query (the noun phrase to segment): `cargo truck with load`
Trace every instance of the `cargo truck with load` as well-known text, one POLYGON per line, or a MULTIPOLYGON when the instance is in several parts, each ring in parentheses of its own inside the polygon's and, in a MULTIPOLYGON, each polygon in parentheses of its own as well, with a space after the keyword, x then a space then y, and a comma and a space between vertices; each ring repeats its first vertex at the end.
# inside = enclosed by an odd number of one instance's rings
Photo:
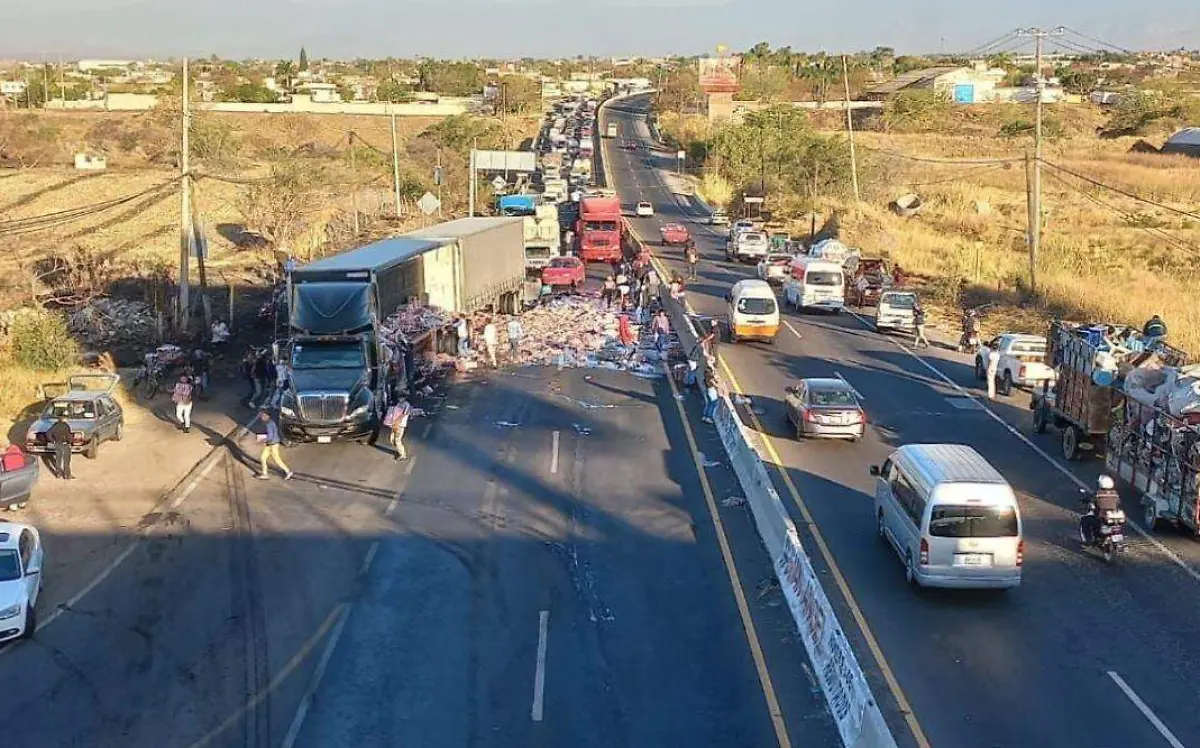
POLYGON ((524 216, 524 249, 526 270, 540 273, 541 269, 547 266, 552 258, 557 257, 561 254, 561 238, 558 217, 558 211, 556 205, 544 204, 537 206, 535 216, 524 216))
POLYGON ((1045 362, 1056 370, 1056 380, 1035 391, 1031 400, 1034 432, 1044 433, 1050 424, 1060 429, 1064 459, 1072 460, 1087 452, 1100 452, 1111 475, 1124 481, 1138 494, 1147 528, 1169 523, 1200 535, 1200 371, 1186 365, 1187 354, 1128 327, 1055 321, 1051 325, 1045 362))
POLYGON ((623 221, 620 198, 611 196, 584 197, 580 202, 580 210, 576 230, 576 234, 579 245, 579 256, 585 262, 612 262, 621 260, 623 256, 623 221))
POLYGON ((402 388, 405 376, 387 363, 396 358, 386 349, 379 323, 415 293, 413 259, 437 246, 435 242, 393 238, 329 257, 292 270, 288 275, 289 335, 280 348, 281 359, 288 362, 290 377, 280 399, 280 425, 286 440, 298 441, 362 440, 373 444, 379 435, 383 412, 402 388))
POLYGON ((536 213, 537 201, 536 195, 531 194, 501 195, 497 200, 496 207, 497 213, 502 216, 532 216, 536 213))

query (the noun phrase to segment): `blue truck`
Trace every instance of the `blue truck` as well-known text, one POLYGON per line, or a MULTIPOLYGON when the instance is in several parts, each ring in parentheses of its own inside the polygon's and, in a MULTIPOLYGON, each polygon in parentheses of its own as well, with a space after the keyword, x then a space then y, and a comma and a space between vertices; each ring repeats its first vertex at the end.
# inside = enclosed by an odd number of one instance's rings
POLYGON ((497 201, 497 213, 502 216, 512 217, 519 216, 535 216, 537 206, 537 196, 532 194, 519 194, 515 195, 507 195, 499 197, 497 201))

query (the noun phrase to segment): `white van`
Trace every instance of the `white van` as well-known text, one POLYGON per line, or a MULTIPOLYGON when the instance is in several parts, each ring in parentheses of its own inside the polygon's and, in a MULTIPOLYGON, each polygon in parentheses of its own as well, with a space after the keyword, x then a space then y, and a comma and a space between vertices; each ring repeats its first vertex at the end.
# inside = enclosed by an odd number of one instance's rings
POLYGON ((773 343, 779 329, 780 320, 778 307, 773 289, 767 282, 756 279, 746 279, 735 284, 726 298, 728 306, 727 321, 730 342, 736 342, 743 339, 765 340, 773 343))
POLYGON ((876 311, 875 330, 879 332, 898 330, 908 332, 915 330, 915 311, 918 301, 917 295, 910 291, 885 291, 880 295, 876 311))
POLYGON ((1024 545, 1020 512, 1015 494, 1002 476, 970 446, 952 444, 916 444, 899 447, 881 466, 871 466, 870 473, 877 477, 874 506, 878 534, 893 547, 905 565, 907 580, 917 586, 957 588, 1013 588, 1021 583, 1024 545))
POLYGON ((837 263, 805 256, 798 256, 790 263, 788 276, 783 285, 784 302, 797 309, 816 308, 840 313, 845 306, 844 277, 842 266, 837 263))

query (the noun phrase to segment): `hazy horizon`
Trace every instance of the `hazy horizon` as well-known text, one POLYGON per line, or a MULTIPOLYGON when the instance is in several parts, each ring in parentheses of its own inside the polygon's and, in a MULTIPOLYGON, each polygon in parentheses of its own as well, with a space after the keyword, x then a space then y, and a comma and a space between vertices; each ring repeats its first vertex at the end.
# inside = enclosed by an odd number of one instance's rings
POLYGON ((59 0, 54 4, 0 10, 0 57, 196 57, 214 54, 229 59, 294 57, 304 45, 311 56, 342 59, 421 56, 494 58, 702 54, 720 44, 742 50, 762 41, 799 50, 853 52, 886 45, 907 54, 968 52, 1019 26, 1067 26, 1115 46, 1136 49, 1200 48, 1200 4, 1194 0, 1161 0, 1152 13, 1110 0, 1062 0, 1053 10, 1034 0, 1013 0, 1003 6, 982 5, 967 14, 952 0, 927 0, 919 13, 883 0, 861 0, 851 19, 838 7, 810 7, 778 0, 594 0, 585 6, 539 0, 462 0, 456 3, 431 4, 409 0, 260 0, 252 5, 228 0, 171 8, 156 0, 59 0))

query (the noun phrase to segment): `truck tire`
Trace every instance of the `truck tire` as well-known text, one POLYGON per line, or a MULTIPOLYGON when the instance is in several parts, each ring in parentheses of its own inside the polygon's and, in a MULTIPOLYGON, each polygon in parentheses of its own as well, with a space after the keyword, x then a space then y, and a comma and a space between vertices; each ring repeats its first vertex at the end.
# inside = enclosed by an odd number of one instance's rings
POLYGON ((1038 434, 1043 434, 1047 431, 1048 421, 1045 407, 1041 405, 1036 405, 1033 411, 1033 423, 1032 427, 1034 432, 1038 434))
POLYGON ((366 445, 374 447, 377 443, 381 434, 382 422, 378 421, 375 425, 371 433, 366 440, 366 445))
POLYGON ((1154 532, 1164 523, 1159 517, 1156 510, 1156 505, 1153 500, 1144 502, 1144 522, 1148 531, 1154 532))
POLYGON ((976 357, 975 361, 974 370, 975 378, 980 381, 986 380, 987 373, 983 362, 981 358, 976 357))
POLYGON ((1079 445, 1080 437, 1079 430, 1074 425, 1068 424, 1062 429, 1062 448, 1064 460, 1073 461, 1077 459, 1079 455, 1079 445))
POLYGON ((999 389, 999 393, 1004 396, 1008 396, 1011 395, 1013 384, 1011 370, 1006 369, 1002 375, 999 389))
POLYGON ((86 446, 83 453, 86 458, 92 460, 96 459, 98 455, 99 442, 97 437, 93 437, 91 441, 86 446))

